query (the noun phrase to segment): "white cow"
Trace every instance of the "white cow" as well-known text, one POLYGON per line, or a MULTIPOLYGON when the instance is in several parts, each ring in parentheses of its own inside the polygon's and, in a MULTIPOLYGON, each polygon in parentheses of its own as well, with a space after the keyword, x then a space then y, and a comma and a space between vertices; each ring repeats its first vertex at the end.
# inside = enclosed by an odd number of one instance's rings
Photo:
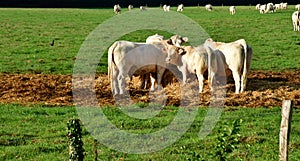
POLYGON ((287 9, 288 7, 288 3, 281 3, 282 5, 282 9, 287 9))
POLYGON ((281 4, 276 4, 274 5, 276 10, 282 9, 281 4))
POLYGON ((261 5, 259 10, 260 12, 260 14, 262 14, 266 12, 266 4, 262 4, 264 5, 261 5))
POLYGON ((166 5, 166 3, 163 7, 164 12, 169 12, 170 10, 170 5, 166 5))
POLYGON ((166 61, 167 63, 171 63, 177 66, 178 70, 182 73, 182 83, 184 86, 187 82, 187 78, 189 73, 193 73, 197 75, 199 86, 199 92, 200 94, 203 90, 204 72, 207 71, 208 65, 208 52, 210 52, 207 48, 202 45, 196 48, 191 46, 181 46, 184 50, 186 52, 181 52, 180 54, 174 53, 168 53, 168 58, 167 56, 166 61))
MULTIPOLYGON (((167 55, 167 52, 180 52, 178 47, 168 44, 169 41, 164 40, 164 41, 152 43, 153 44, 142 43, 138 43, 126 41, 117 41, 109 48, 108 53, 108 74, 111 81, 111 88, 114 95, 119 94, 123 94, 125 86, 125 79, 128 74, 130 76, 137 73, 157 73, 157 79, 158 89, 161 89, 161 78, 165 70, 164 66, 165 64, 165 59, 167 55)), ((151 86, 151 89, 154 90, 154 82, 151 86)))
POLYGON ((298 5, 295 5, 295 9, 299 11, 300 9, 300 4, 296 4, 298 5))
POLYGON ((121 8, 119 4, 115 5, 114 6, 114 11, 116 14, 120 14, 121 12, 121 8))
POLYGON ((295 11, 292 15, 292 19, 294 31, 300 31, 300 11, 295 11))
POLYGON ((146 6, 140 6, 140 10, 142 11, 146 11, 146 6))
POLYGON ((133 9, 133 5, 129 5, 128 8, 128 10, 132 10, 133 9))
POLYGON ((177 9, 177 11, 182 12, 184 7, 184 5, 182 4, 180 4, 177 9))
MULTIPOLYGON (((169 40, 165 40, 163 36, 156 34, 151 36, 150 36, 146 39, 146 43, 150 43, 151 44, 156 43, 160 43, 161 41, 165 41, 170 44, 172 44, 178 47, 179 47, 184 43, 188 41, 188 39, 187 37, 183 37, 178 35, 173 35, 169 40)), ((140 75, 142 83, 140 87, 142 89, 146 89, 147 85, 148 81, 149 83, 149 78, 151 81, 151 90, 154 90, 154 85, 156 81, 155 74, 156 76, 156 72, 146 73, 143 71, 145 73, 139 72, 141 73, 136 72, 135 75, 140 75)))
POLYGON ((268 3, 266 6, 266 8, 265 13, 271 12, 270 13, 276 12, 275 11, 275 7, 273 3, 268 3))
POLYGON ((225 58, 226 66, 231 72, 233 76, 235 83, 235 93, 237 94, 244 91, 246 87, 247 76, 250 69, 250 66, 252 58, 252 48, 245 43, 247 42, 243 39, 238 40, 233 42, 227 43, 220 42, 216 42, 209 38, 209 39, 206 40, 205 45, 211 46, 210 47, 215 50, 218 50, 223 53, 225 58))
POLYGON ((206 6, 205 4, 205 9, 209 11, 212 11, 213 9, 213 8, 211 4, 207 4, 206 6))
POLYGON ((255 10, 259 10, 261 5, 262 4, 257 4, 255 8, 257 9, 255 10))
POLYGON ((235 11, 235 6, 230 6, 229 10, 231 15, 235 14, 236 10, 235 11))

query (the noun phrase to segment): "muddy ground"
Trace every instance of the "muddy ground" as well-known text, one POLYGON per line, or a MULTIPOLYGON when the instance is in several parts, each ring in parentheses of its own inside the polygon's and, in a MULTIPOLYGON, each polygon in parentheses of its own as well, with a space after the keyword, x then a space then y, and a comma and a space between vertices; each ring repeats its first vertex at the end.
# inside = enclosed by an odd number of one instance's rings
MULTIPOLYGON (((88 102, 93 100, 90 95, 90 90, 85 89, 86 83, 84 82, 76 81, 76 89, 72 90, 72 75, 57 75, 35 74, 2 74, 0 76, 0 103, 15 103, 25 105, 33 105, 38 104, 50 106, 70 106, 74 105, 73 92, 84 97, 84 101, 88 102)), ((270 107, 281 106, 283 100, 294 100, 294 106, 300 109, 300 70, 284 72, 251 71, 248 77, 248 82, 246 91, 238 95, 234 94, 234 83, 232 80, 228 82, 225 102, 225 106, 259 107, 270 107)), ((98 104, 99 106, 111 105, 115 105, 115 100, 111 93, 110 86, 107 75, 97 75, 95 80, 95 86, 92 83, 92 87, 95 87, 98 104)), ((179 83, 176 81, 167 85, 166 85, 164 89, 166 105, 174 105, 179 106, 181 102, 180 87, 179 83)), ((149 95, 149 90, 142 90, 138 89, 139 84, 138 79, 134 79, 133 85, 130 85, 129 90, 131 98, 134 102, 148 102, 152 100, 153 96, 150 91, 150 98, 149 95)), ((211 95, 206 80, 204 87, 204 91, 199 98, 199 105, 207 106, 210 102, 211 95)))

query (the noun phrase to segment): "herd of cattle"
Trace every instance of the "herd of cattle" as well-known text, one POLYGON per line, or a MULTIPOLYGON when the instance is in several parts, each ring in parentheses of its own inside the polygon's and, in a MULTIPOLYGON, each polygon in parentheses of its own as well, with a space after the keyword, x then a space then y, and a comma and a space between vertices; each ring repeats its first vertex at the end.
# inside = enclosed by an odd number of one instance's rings
MULTIPOLYGON (((208 73, 208 80, 211 91, 214 91, 215 84, 222 82, 222 79, 232 75, 235 83, 235 94, 243 92, 246 88, 247 76, 250 68, 252 57, 252 48, 248 45, 244 39, 237 40, 233 42, 216 42, 210 38, 202 44, 198 46, 184 46, 183 43, 187 42, 188 38, 175 35, 165 40, 163 36, 157 34, 147 37, 146 42, 115 41, 108 51, 108 75, 110 80, 111 88, 113 95, 120 95, 124 94, 127 82, 125 78, 132 78, 132 76, 140 76, 142 83, 141 88, 146 88, 148 80, 152 80, 150 90, 162 89, 163 74, 172 66, 172 73, 180 73, 180 78, 182 85, 186 84, 191 74, 197 77, 199 85, 199 94, 203 91, 204 74, 208 73)), ((265 5, 256 4, 256 9, 260 10, 260 13, 265 13, 274 12, 278 9, 287 9, 287 3, 274 4, 269 3, 265 5)), ((294 31, 300 31, 300 11, 295 11, 292 16, 294 31)), ((114 9, 115 13, 120 13, 122 8, 118 5, 114 5, 114 9)), ((162 7, 165 12, 170 12, 170 6, 166 5, 162 7)), ((205 10, 212 11, 212 4, 205 5, 205 10)), ((229 8, 230 14, 235 14, 235 6, 229 8)), ((182 12, 184 7, 181 3, 176 11, 182 12)), ((146 10, 146 6, 141 6, 139 10, 146 10)), ((300 5, 295 5, 296 10, 300 10, 300 5)), ((128 9, 132 10, 133 6, 129 4, 128 9)))
POLYGON ((162 89, 162 79, 166 69, 170 65, 175 65, 178 72, 181 73, 182 86, 186 84, 190 74, 194 74, 197 76, 199 85, 199 93, 203 92, 204 73, 208 72, 208 79, 211 91, 215 90, 213 87, 220 82, 223 78, 232 74, 235 84, 235 93, 237 94, 242 92, 245 90, 248 72, 249 71, 252 58, 252 50, 245 40, 243 39, 228 43, 214 41, 210 38, 205 41, 205 43, 196 47, 190 46, 183 46, 182 44, 188 41, 188 38, 175 35, 168 39, 164 39, 164 37, 157 34, 147 37, 146 42, 138 42, 123 41, 123 40, 114 42, 108 51, 108 75, 111 83, 111 87, 113 95, 124 94, 126 83, 126 78, 134 76, 141 76, 143 82, 147 81, 147 77, 151 79, 151 90, 155 90, 155 83, 157 83, 157 88, 158 90, 162 89))
MULTIPOLYGON (((280 9, 281 10, 289 8, 287 3, 272 4, 274 3, 268 3, 266 4, 258 4, 257 3, 256 8, 261 14, 268 13, 273 13, 280 9)), ((294 31, 300 31, 300 4, 298 4, 294 6, 297 11, 295 11, 292 15, 292 19, 294 31)), ((121 8, 119 4, 115 5, 114 6, 114 11, 116 14, 120 14, 121 12, 121 8)), ((230 6, 229 9, 230 14, 232 15, 236 13, 236 7, 234 6, 230 6)), ((168 12, 170 11, 170 5, 166 5, 166 4, 162 6, 163 10, 163 11, 168 12)), ((205 5, 205 7, 206 10, 211 11, 213 10, 213 6, 210 4, 205 5)), ((178 4, 177 11, 182 13, 184 6, 185 5, 181 4, 179 6, 178 4)), ((144 11, 147 8, 144 6, 140 6, 140 10, 144 11)), ((133 5, 129 5, 128 8, 128 10, 132 10, 133 9, 133 5)))

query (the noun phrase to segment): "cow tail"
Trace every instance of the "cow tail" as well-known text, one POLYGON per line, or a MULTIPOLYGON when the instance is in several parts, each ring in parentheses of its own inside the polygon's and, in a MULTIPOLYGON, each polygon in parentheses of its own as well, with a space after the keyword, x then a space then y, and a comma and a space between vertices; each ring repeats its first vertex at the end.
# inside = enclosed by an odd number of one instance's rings
POLYGON ((110 80, 111 88, 112 92, 113 90, 113 83, 112 76, 114 71, 117 67, 115 62, 114 59, 114 53, 115 49, 118 45, 120 43, 116 42, 109 48, 108 53, 108 79, 110 80))
POLYGON ((249 47, 244 39, 241 40, 241 44, 243 47, 245 56, 244 57, 244 62, 242 78, 245 85, 244 88, 245 91, 247 78, 248 72, 248 66, 249 66, 251 65, 247 63, 252 63, 247 61, 247 60, 252 58, 250 58, 252 52, 250 47, 249 47))

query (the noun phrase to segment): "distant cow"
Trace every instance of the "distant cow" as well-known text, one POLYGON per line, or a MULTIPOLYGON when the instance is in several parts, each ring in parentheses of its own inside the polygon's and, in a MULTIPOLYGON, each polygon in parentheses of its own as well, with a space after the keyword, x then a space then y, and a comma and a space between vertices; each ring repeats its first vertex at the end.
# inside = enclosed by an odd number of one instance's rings
POLYGON ((236 10, 235 11, 235 6, 230 6, 229 10, 231 15, 235 14, 236 10))
POLYGON ((281 3, 282 5, 282 9, 287 9, 288 7, 288 3, 281 3))
POLYGON ((255 10, 259 10, 261 5, 262 4, 257 4, 255 8, 257 9, 255 10))
POLYGON ((119 4, 115 5, 114 6, 114 11, 116 14, 120 14, 121 12, 121 8, 119 4))
POLYGON ((146 11, 146 7, 144 6, 140 6, 140 10, 142 11, 146 11))
POLYGON ((268 3, 266 6, 266 8, 265 13, 269 13, 267 12, 271 13, 275 12, 275 7, 273 3, 268 3))
POLYGON ((129 5, 128 8, 128 10, 132 10, 133 9, 133 5, 129 5))
POLYGON ((170 10, 170 5, 166 5, 166 3, 163 7, 163 9, 165 12, 169 12, 170 10))
MULTIPOLYGON (((243 39, 238 40, 233 42, 227 43, 220 42, 216 42, 211 39, 207 39, 205 43, 205 45, 210 46, 213 50, 218 50, 224 54, 226 64, 226 68, 228 68, 231 72, 233 76, 235 83, 235 92, 236 94, 240 93, 244 91, 246 87, 247 76, 250 69, 251 62, 252 58, 252 48, 245 43, 247 42, 243 39)), ((229 74, 228 72, 227 75, 229 74)))
POLYGON ((264 5, 260 5, 259 12, 260 10, 260 14, 262 14, 266 12, 266 7, 267 7, 265 3, 264 5))
POLYGON ((296 4, 298 5, 295 5, 295 9, 299 11, 300 9, 300 4, 296 4))
POLYGON ((211 4, 207 4, 206 6, 205 4, 205 9, 209 11, 212 11, 213 9, 213 8, 211 4))
POLYGON ((184 5, 182 4, 180 4, 177 9, 177 11, 182 12, 184 7, 184 5))
POLYGON ((294 31, 300 31, 300 11, 295 11, 292 15, 292 19, 294 31))

